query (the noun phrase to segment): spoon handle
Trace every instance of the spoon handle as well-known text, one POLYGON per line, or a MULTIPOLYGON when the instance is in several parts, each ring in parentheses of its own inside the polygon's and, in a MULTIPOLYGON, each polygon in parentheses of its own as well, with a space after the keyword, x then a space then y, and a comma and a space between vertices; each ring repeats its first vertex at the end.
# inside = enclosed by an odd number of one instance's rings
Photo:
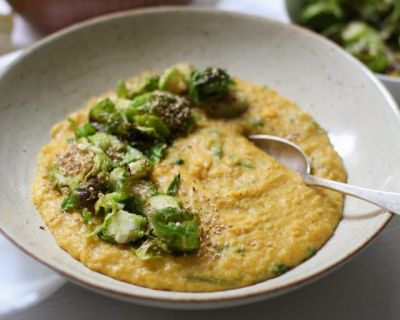
POLYGON ((333 190, 341 192, 369 202, 385 209, 395 214, 400 215, 400 193, 389 192, 381 191, 365 188, 354 186, 310 175, 308 175, 305 180, 308 185, 314 185, 324 187, 333 190))

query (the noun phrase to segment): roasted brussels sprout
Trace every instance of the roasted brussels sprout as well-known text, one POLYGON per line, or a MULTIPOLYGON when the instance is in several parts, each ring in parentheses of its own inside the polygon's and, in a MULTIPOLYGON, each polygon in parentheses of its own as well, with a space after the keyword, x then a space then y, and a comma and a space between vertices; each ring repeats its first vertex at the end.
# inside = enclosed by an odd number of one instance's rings
POLYGON ((167 69, 161 74, 159 81, 159 90, 163 91, 167 91, 176 94, 185 94, 188 90, 190 77, 192 70, 191 66, 186 64, 181 64, 174 66, 167 69))
POLYGON ((106 216, 104 220, 104 227, 98 234, 100 238, 106 238, 109 242, 112 238, 112 241, 118 243, 122 244, 135 241, 141 238, 145 235, 147 221, 145 217, 122 210, 121 210, 113 214, 113 213, 106 216))
POLYGON ((109 99, 104 99, 98 103, 90 110, 89 115, 89 120, 91 124, 96 130, 103 131, 120 136, 124 136, 128 134, 129 130, 129 124, 124 118, 120 112, 116 110, 114 103, 109 99))
POLYGON ((128 165, 130 172, 131 175, 133 179, 138 179, 146 177, 151 171, 153 167, 153 164, 146 158, 148 157, 142 157, 142 158, 137 160, 137 161, 130 162, 128 165))
POLYGON ((189 252, 197 249, 199 245, 200 234, 199 221, 198 216, 182 208, 176 198, 166 195, 158 195, 148 199, 146 210, 146 214, 150 219, 154 235, 164 241, 171 250, 179 252, 189 252))
POLYGON ((379 72, 384 72, 388 66, 389 60, 387 54, 387 49, 377 30, 376 30, 362 22, 353 22, 348 25, 342 34, 342 38, 345 49, 365 63, 372 71, 379 72))
POLYGON ((125 111, 127 119, 132 122, 137 123, 140 116, 149 115, 158 117, 166 125, 168 129, 174 133, 184 131, 188 129, 192 123, 190 105, 189 101, 185 98, 167 92, 157 91, 140 96, 133 100, 132 103, 125 111))
POLYGON ((209 67, 203 70, 195 70, 192 74, 189 84, 189 96, 196 104, 201 105, 209 102, 215 99, 219 98, 229 91, 233 83, 230 77, 223 69, 209 67))
POLYGON ((342 46, 349 52, 363 62, 374 72, 384 73, 395 76, 400 74, 400 2, 396 0, 308 0, 305 5, 300 15, 300 21, 305 25, 315 30, 328 37, 342 46))
POLYGON ((300 18, 301 22, 309 26, 318 31, 322 31, 334 24, 340 23, 344 19, 345 15, 344 10, 340 4, 340 0, 326 0, 324 1, 314 1, 304 8, 304 9, 301 13, 300 18))
POLYGON ((125 193, 125 194, 129 194, 131 188, 132 182, 132 177, 126 167, 121 166, 116 168, 111 171, 109 181, 109 190, 112 192, 119 191, 125 193))
POLYGON ((95 214, 99 214, 102 209, 105 214, 112 212, 114 213, 118 211, 123 209, 125 201, 129 200, 129 196, 123 192, 119 191, 114 191, 116 192, 107 193, 103 195, 99 198, 95 204, 95 214))
POLYGON ((151 92, 158 89, 159 76, 153 73, 144 73, 141 75, 135 78, 131 81, 129 93, 129 98, 132 99, 136 98, 136 97, 146 93, 151 92))
POLYGON ((163 257, 169 254, 171 252, 170 251, 165 243, 159 239, 155 238, 154 238, 146 240, 144 243, 142 243, 140 247, 134 250, 137 257, 142 260, 148 260, 156 258, 163 257))
POLYGON ((162 209, 159 209, 154 212, 151 219, 154 234, 166 243, 172 250, 180 252, 189 252, 198 249, 199 246, 200 234, 199 222, 193 215, 187 212, 184 215, 183 212, 175 208, 166 208, 162 209))

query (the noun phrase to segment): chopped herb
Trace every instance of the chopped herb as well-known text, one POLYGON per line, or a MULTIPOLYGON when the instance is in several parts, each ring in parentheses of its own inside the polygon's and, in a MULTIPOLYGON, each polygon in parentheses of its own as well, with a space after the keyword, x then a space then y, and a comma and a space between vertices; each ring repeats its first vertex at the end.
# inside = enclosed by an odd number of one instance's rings
POLYGON ((74 131, 78 128, 77 122, 73 119, 69 117, 67 120, 70 126, 70 129, 74 131))
POLYGON ((174 178, 170 184, 167 190, 166 194, 170 196, 174 196, 177 192, 179 187, 180 181, 180 173, 178 173, 174 178))
POLYGON ((222 159, 223 155, 223 151, 221 145, 219 144, 213 144, 212 146, 212 150, 215 156, 219 158, 220 159, 222 159))
POLYGON ((81 213, 83 221, 86 226, 92 225, 92 213, 88 210, 85 208, 84 208, 81 213))
POLYGON ((154 163, 159 163, 164 157, 164 152, 167 147, 167 144, 163 143, 156 143, 146 151, 146 154, 150 160, 154 163))
POLYGON ((226 285, 230 285, 237 284, 237 281, 231 281, 223 279, 222 279, 212 276, 194 275, 190 274, 185 276, 185 279, 195 282, 202 282, 221 285, 223 286, 226 285))
POLYGON ((176 160, 175 161, 174 163, 178 165, 183 165, 184 164, 184 160, 180 158, 176 160))
POLYGON ((219 135, 220 132, 216 129, 209 129, 208 131, 207 129, 207 134, 211 136, 218 135, 219 135))
POLYGON ((121 98, 125 99, 129 97, 129 93, 124 81, 122 81, 122 80, 118 82, 117 87, 117 95, 120 99, 121 98))
POLYGON ((262 119, 256 118, 252 118, 250 122, 253 127, 262 127, 266 124, 265 123, 262 119))
POLYGON ((77 197, 75 192, 72 192, 66 196, 63 200, 61 204, 61 211, 63 212, 70 211, 76 208, 77 208, 77 197))
POLYGON ((84 124, 81 127, 74 129, 75 138, 78 139, 89 136, 95 134, 97 130, 96 129, 91 123, 88 122, 84 124))
POLYGON ((243 168, 252 169, 252 170, 256 169, 253 165, 240 161, 239 160, 236 164, 236 166, 243 168))
POLYGON ((309 257, 310 257, 314 256, 317 252, 317 249, 312 246, 308 246, 307 249, 307 253, 308 251, 309 257))
POLYGON ((271 273, 275 276, 279 276, 285 273, 291 269, 291 267, 285 264, 278 264, 276 265, 270 269, 270 273, 271 273))

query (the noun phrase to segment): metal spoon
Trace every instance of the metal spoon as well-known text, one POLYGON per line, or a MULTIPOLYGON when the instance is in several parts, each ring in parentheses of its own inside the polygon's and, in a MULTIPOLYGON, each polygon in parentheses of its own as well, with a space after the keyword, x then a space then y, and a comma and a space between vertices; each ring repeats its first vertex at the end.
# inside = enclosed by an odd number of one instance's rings
POLYGON ((307 185, 314 185, 338 191, 345 194, 350 195, 369 202, 385 209, 393 213, 400 215, 400 193, 388 192, 358 187, 314 176, 310 174, 311 167, 307 157, 302 149, 297 145, 286 139, 274 136, 266 135, 251 135, 247 138, 252 141, 256 146, 263 150, 283 164, 297 172, 301 175, 307 185))

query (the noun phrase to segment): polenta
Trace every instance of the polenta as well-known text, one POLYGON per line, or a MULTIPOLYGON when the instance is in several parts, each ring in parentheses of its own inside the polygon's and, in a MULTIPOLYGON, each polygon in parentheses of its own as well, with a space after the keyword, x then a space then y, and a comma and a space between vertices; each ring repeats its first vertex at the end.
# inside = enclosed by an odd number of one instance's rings
POLYGON ((55 125, 51 132, 52 140, 40 150, 38 171, 33 187, 33 201, 59 246, 91 269, 123 281, 154 289, 197 292, 222 290, 246 286, 278 276, 312 256, 329 239, 341 218, 344 196, 335 192, 305 185, 300 176, 275 160, 246 139, 249 134, 262 133, 287 138, 301 146, 312 161, 314 175, 345 182, 346 175, 341 159, 332 147, 324 130, 306 113, 271 89, 232 78, 219 68, 194 69, 188 65, 179 64, 159 74, 145 73, 134 79, 119 83, 117 90, 91 100, 86 107, 55 125))

